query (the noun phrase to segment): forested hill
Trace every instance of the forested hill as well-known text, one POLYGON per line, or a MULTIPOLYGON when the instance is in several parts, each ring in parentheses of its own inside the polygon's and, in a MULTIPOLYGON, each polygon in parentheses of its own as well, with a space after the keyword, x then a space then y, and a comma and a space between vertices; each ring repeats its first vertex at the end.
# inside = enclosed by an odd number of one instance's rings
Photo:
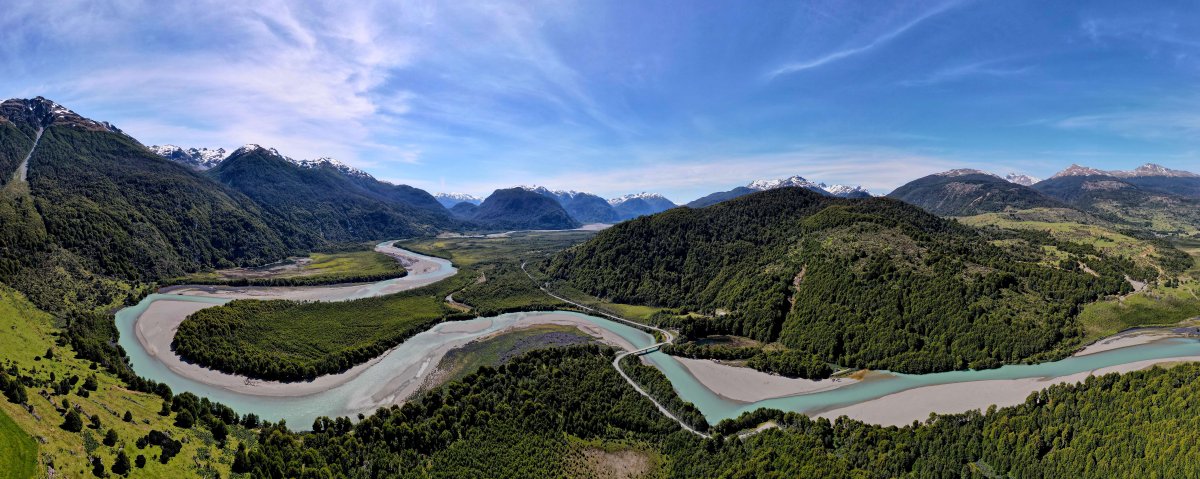
POLYGON ((488 227, 499 229, 570 229, 579 227, 580 223, 571 217, 569 213, 555 200, 541 194, 521 188, 497 189, 471 213, 471 218, 488 227))
POLYGON ((286 256, 298 242, 289 226, 270 221, 250 199, 211 181, 185 167, 159 157, 134 140, 109 125, 85 119, 52 102, 41 99, 8 101, 0 109, 7 115, 0 124, 0 165, 16 165, 31 151, 26 182, 13 173, 6 177, 0 204, 0 281, 20 288, 45 309, 56 311, 75 302, 105 304, 112 292, 101 285, 110 279, 141 281, 170 276, 198 268, 269 262, 286 256), (33 143, 39 128, 45 130, 35 148, 33 143))
POLYGON ((219 165, 206 173, 214 179, 249 196, 266 210, 319 241, 344 242, 426 235, 457 227, 457 221, 426 192, 409 187, 386 184, 370 178, 355 178, 333 167, 318 166, 304 167, 288 160, 273 150, 251 145, 237 150, 219 165))
POLYGON ((657 305, 701 314, 676 325, 684 330, 741 335, 764 341, 774 341, 843 366, 922 372, 994 365, 1062 353, 1083 334, 1075 321, 1080 306, 1100 296, 1129 290, 1123 273, 1141 274, 1126 262, 1102 257, 1090 247, 1058 243, 1043 234, 976 230, 932 215, 906 203, 888 199, 839 199, 794 187, 748 195, 702 209, 677 209, 615 225, 584 244, 560 253, 546 267, 547 273, 583 291, 614 302, 657 305), (1097 273, 1096 277, 1080 269, 1082 263, 1097 273))
POLYGON ((927 176, 908 183, 898 188, 887 196, 921 207, 932 213, 943 216, 966 216, 1010 210, 1022 210, 1041 207, 1050 208, 1062 208, 1067 206, 1057 200, 1028 187, 976 170, 954 170, 927 176))

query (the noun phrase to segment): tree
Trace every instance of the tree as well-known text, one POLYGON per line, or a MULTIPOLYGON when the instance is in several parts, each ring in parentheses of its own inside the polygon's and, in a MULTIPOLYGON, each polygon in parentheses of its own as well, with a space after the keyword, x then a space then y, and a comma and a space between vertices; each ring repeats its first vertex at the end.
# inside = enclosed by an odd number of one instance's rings
POLYGON ((71 432, 80 432, 83 427, 83 423, 79 414, 73 409, 69 409, 69 410, 65 417, 64 422, 61 426, 64 430, 71 432))
POLYGON ((251 471, 251 466, 246 449, 245 444, 239 444, 232 466, 232 472, 237 473, 247 473, 251 471))
POLYGON ((133 421, 133 417, 130 411, 127 410, 124 414, 123 419, 123 421, 129 423, 133 421))
POLYGON ((144 468, 146 464, 147 460, 145 456, 141 454, 139 454, 135 459, 135 464, 137 468, 144 468))
POLYGON ((101 426, 101 420, 97 414, 93 414, 90 418, 90 428, 98 430, 101 426))
POLYGON ((108 476, 104 465, 99 456, 93 458, 92 463, 93 466, 92 473, 97 477, 103 478, 108 476))
POLYGON ((110 428, 107 432, 103 440, 103 444, 110 447, 115 446, 119 439, 118 435, 115 429, 110 428))
POLYGON ((54 353, 52 348, 48 348, 45 354, 44 353, 44 358, 49 359, 54 359, 54 353))
POLYGON ((164 417, 169 416, 171 412, 170 405, 168 401, 164 401, 163 405, 159 412, 159 415, 164 417))
POLYGON ((130 462, 128 457, 124 451, 119 451, 111 469, 113 473, 121 475, 127 475, 130 471, 130 462))
POLYGON ((228 429, 225 423, 218 420, 214 420, 210 428, 214 438, 223 447, 228 435, 228 429))
POLYGON ((177 416, 174 424, 178 427, 186 429, 193 427, 195 423, 195 419, 191 413, 191 412, 185 410, 180 412, 177 416))

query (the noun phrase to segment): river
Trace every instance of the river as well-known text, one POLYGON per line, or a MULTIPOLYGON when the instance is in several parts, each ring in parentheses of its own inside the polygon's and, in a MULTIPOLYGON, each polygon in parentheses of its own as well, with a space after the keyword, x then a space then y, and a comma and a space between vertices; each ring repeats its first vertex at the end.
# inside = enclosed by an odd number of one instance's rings
MULTIPOLYGON (((120 345, 124 348, 137 375, 169 385, 175 393, 190 392, 227 405, 242 413, 254 413, 269 421, 286 420, 291 428, 307 429, 318 416, 353 416, 370 413, 377 408, 402 402, 435 366, 445 351, 507 328, 547 321, 575 321, 600 327, 639 349, 655 344, 652 336, 636 328, 612 320, 571 312, 527 312, 443 323, 418 334, 372 361, 343 374, 342 378, 312 392, 312 384, 261 382, 204 370, 222 380, 207 380, 158 358, 138 338, 138 323, 152 304, 162 301, 220 305, 237 298, 298 298, 314 300, 342 300, 387 294, 437 281, 457 273, 449 261, 394 248, 388 241, 377 246, 378 250, 418 260, 413 264, 430 266, 401 278, 355 286, 339 285, 321 287, 175 288, 168 294, 154 294, 116 314, 120 345)), ((709 389, 677 359, 657 351, 642 357, 663 372, 671 381, 681 398, 696 405, 711 424, 762 407, 816 414, 846 414, 871 422, 902 424, 925 417, 931 409, 947 412, 1016 403, 1030 392, 1060 381, 1078 381, 1093 371, 1132 366, 1144 367, 1155 361, 1200 359, 1200 341, 1187 338, 1167 338, 1034 365, 1009 365, 997 369, 913 375, 883 372, 828 390, 753 401, 739 401, 724 397, 709 389), (937 409, 937 398, 954 403, 937 409), (907 414, 885 414, 893 409, 907 414)))

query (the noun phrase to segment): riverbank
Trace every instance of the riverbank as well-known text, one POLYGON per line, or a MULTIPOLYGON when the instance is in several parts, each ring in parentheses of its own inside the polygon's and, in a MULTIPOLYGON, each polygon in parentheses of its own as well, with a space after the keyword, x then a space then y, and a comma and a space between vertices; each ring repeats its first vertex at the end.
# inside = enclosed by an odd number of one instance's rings
POLYGON ((395 293, 431 284, 451 276, 458 271, 446 260, 418 255, 396 247, 390 242, 385 242, 375 246, 375 251, 389 255, 397 259, 409 273, 403 277, 379 282, 326 286, 293 286, 271 287, 245 286, 247 287, 188 285, 163 288, 159 293, 187 296, 214 297, 228 299, 254 299, 263 300, 280 299, 304 301, 341 301, 395 293))
POLYGON ((832 378, 821 380, 812 380, 786 377, 767 373, 744 367, 730 365, 711 360, 674 357, 691 375, 705 387, 722 398, 743 403, 751 403, 776 398, 831 390, 855 384, 858 380, 850 378, 832 378))
POLYGON ((888 426, 903 426, 928 419, 930 414, 953 414, 976 410, 986 410, 989 406, 1006 407, 1022 404, 1032 394, 1056 384, 1081 382, 1093 375, 1097 376, 1112 373, 1126 373, 1150 368, 1156 365, 1200 361, 1200 356, 1181 357, 1145 360, 1113 366, 1052 378, 1028 378, 1008 380, 991 380, 954 383, 916 388, 848 406, 821 412, 814 416, 832 420, 843 415, 867 423, 888 426))

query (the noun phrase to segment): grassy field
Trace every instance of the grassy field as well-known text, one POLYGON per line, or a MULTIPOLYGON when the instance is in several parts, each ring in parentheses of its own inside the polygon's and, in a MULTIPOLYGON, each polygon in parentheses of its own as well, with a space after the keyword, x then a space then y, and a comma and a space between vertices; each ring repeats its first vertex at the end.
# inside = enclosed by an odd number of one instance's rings
POLYGON ((399 261, 389 255, 370 250, 331 253, 312 253, 306 258, 291 258, 282 262, 255 268, 235 268, 197 273, 170 282, 179 284, 261 284, 266 285, 283 284, 308 285, 374 281, 404 276, 406 271, 399 261))
POLYGON ((1156 286, 1146 291, 1130 295, 1122 299, 1093 303, 1084 308, 1079 317, 1087 335, 1085 341, 1092 341, 1133 327, 1171 325, 1200 315, 1200 283, 1189 281, 1174 287, 1156 286))
MULTIPOLYGON (((50 316, 36 309, 20 294, 0 286, 0 359, 16 368, 21 374, 33 377, 39 385, 27 389, 31 412, 0 397, 0 411, 39 443, 36 464, 32 465, 36 477, 47 477, 47 467, 53 467, 60 477, 92 477, 89 456, 99 457, 107 468, 113 464, 117 448, 122 446, 132 460, 138 455, 145 455, 148 460, 145 469, 135 469, 132 477, 230 477, 229 469, 239 438, 248 439, 246 431, 240 428, 232 429, 229 444, 220 448, 207 430, 176 428, 170 418, 157 415, 163 403, 159 396, 127 390, 116 378, 102 370, 92 370, 90 361, 78 359, 70 347, 56 344, 57 329, 52 326, 50 316), (156 461, 159 447, 135 448, 135 440, 151 430, 163 431, 184 442, 182 452, 165 465, 156 461), (48 382, 51 374, 58 378, 96 376, 99 388, 85 399, 74 392, 59 396, 42 383, 48 382), (85 428, 79 433, 68 432, 59 427, 63 420, 61 405, 64 399, 83 410, 85 417, 96 415, 102 421, 99 429, 85 428), (117 431, 119 439, 116 447, 103 446, 99 442, 110 428, 117 431), (128 410, 134 421, 126 423, 121 418, 128 410), (43 357, 50 348, 55 353, 52 360, 43 357)), ((0 471, 8 470, 0 461, 0 471)))
POLYGON ((974 226, 994 226, 1007 229, 1045 231, 1060 240, 1091 245, 1104 252, 1133 259, 1137 262, 1148 265, 1156 264, 1157 247, 1150 243, 1124 234, 1104 226, 1070 221, 1050 221, 1055 218, 1040 218, 1049 214, 1039 215, 1038 209, 1025 212, 1011 213, 990 213, 970 217, 958 218, 962 223, 974 226))
POLYGON ((447 353, 438 364, 438 373, 430 376, 434 380, 422 386, 424 390, 449 382, 461 379, 477 371, 482 366, 496 367, 503 364, 513 357, 535 349, 556 346, 565 346, 591 342, 596 339, 574 327, 562 325, 538 325, 511 331, 474 341, 447 353))
POLYGON ((0 479, 25 479, 33 477, 37 464, 37 443, 10 418, 0 409, 0 479))

